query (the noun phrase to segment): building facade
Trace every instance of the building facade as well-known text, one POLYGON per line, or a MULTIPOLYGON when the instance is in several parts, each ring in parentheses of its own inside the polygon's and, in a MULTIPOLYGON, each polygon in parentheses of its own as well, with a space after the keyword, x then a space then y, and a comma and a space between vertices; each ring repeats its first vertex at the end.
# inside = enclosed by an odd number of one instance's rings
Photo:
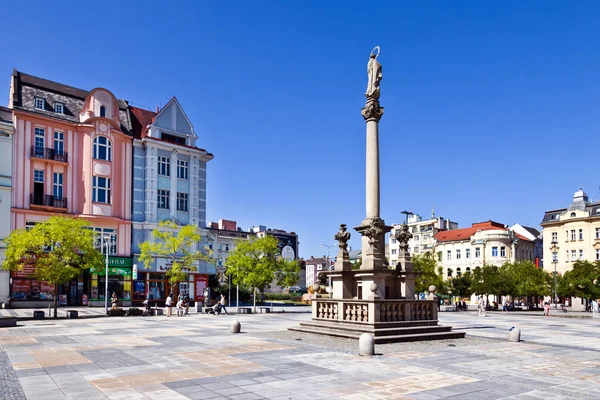
MULTIPOLYGON (((12 181, 11 175, 12 167, 12 144, 14 129, 12 111, 4 107, 0 107, 0 153, 2 156, 0 159, 0 221, 5 222, 0 225, 0 265, 4 262, 6 246, 4 239, 10 234, 11 199, 12 181)), ((0 303, 5 303, 9 301, 10 295, 10 272, 0 268, 0 303)))
POLYGON ((318 274, 322 271, 328 271, 331 265, 331 260, 326 259, 328 257, 316 258, 312 256, 305 261, 306 269, 305 277, 305 282, 306 288, 309 288, 318 282, 318 274))
MULTIPOLYGON (((581 188, 574 193, 571 205, 563 208, 547 211, 541 223, 543 230, 543 252, 545 261, 545 268, 551 271, 555 271, 561 275, 570 270, 576 260, 600 261, 600 202, 590 202, 587 194, 581 188)), ((574 299, 570 302, 574 307, 581 308, 585 306, 583 299, 574 299)))
POLYGON ((540 268, 544 268, 543 263, 543 236, 541 232, 535 228, 524 226, 520 224, 515 224, 509 228, 510 230, 523 236, 535 243, 534 254, 534 260, 536 267, 540 268))
POLYGON ((250 236, 254 236, 250 232, 244 231, 238 227, 236 221, 222 219, 217 222, 211 222, 206 231, 206 240, 207 246, 212 253, 213 264, 219 279, 220 284, 225 284, 227 280, 226 274, 227 258, 240 241, 249 240, 250 236))
MULTIPOLYGON (((166 273, 171 267, 170 260, 157 258, 148 269, 139 260, 141 243, 152 239, 152 231, 159 227, 160 221, 169 220, 182 226, 191 224, 197 226, 203 232, 206 222, 206 172, 207 164, 214 156, 198 146, 198 138, 191 123, 177 99, 173 97, 163 108, 154 112, 130 106, 133 140, 132 240, 133 262, 137 267, 138 275, 134 283, 134 291, 133 300, 137 303, 148 299, 156 303, 164 302, 170 291, 166 273)), ((196 290, 207 284, 209 274, 215 274, 214 268, 210 263, 202 261, 195 264, 188 272, 186 282, 182 282, 175 290, 175 295, 181 294, 189 295, 192 300, 203 300, 205 292, 196 290)), ((206 245, 204 241, 196 244, 197 248, 192 250, 202 249, 206 245)))
POLYGON ((434 236, 436 242, 435 251, 438 263, 443 267, 444 278, 451 278, 466 272, 471 272, 474 268, 486 265, 500 266, 505 263, 527 260, 534 261, 535 243, 523 236, 511 230, 504 225, 493 221, 473 223, 471 227, 439 232, 434 236))
MULTIPOLYGON (((131 122, 127 103, 118 99, 107 89, 99 88, 87 91, 33 76, 14 70, 11 79, 9 106, 12 110, 15 129, 12 150, 12 202, 10 224, 11 230, 30 227, 55 215, 77 216, 88 220, 97 234, 97 246, 101 246, 101 237, 110 237, 109 253, 113 267, 109 273, 109 288, 117 292, 124 302, 131 300, 131 221, 132 145, 131 122)), ((104 305, 104 291, 98 289, 105 286, 104 266, 90 266, 89 271, 59 288, 60 302, 70 305, 86 304, 94 301, 104 305)), ((30 278, 31 271, 11 272, 11 307, 45 305, 53 297, 52 288, 45 282, 37 282, 30 278)))
MULTIPOLYGON (((437 217, 432 213, 431 219, 423 220, 418 214, 409 214, 407 224, 413 236, 409 241, 409 251, 411 255, 422 255, 428 252, 433 252, 435 244, 434 236, 441 231, 458 229, 458 224, 442 217, 437 217)), ((389 236, 389 260, 391 265, 396 265, 398 261, 399 251, 399 245, 394 237, 395 231, 400 228, 401 224, 393 224, 391 232, 389 236)))

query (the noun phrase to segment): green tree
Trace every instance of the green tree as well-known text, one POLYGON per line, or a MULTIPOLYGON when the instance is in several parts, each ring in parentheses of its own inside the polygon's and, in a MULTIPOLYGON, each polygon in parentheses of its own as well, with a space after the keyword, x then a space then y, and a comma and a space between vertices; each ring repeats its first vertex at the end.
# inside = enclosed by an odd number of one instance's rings
POLYGON ((532 261, 520 261, 518 262, 505 264, 502 268, 505 268, 507 274, 510 278, 512 289, 509 294, 520 297, 530 297, 528 296, 538 297, 545 296, 550 294, 550 287, 548 284, 548 273, 542 269, 538 269, 532 261))
POLYGON ((103 264, 102 254, 94 246, 94 234, 85 220, 76 218, 60 217, 51 217, 47 220, 37 224, 30 230, 20 229, 13 231, 6 240, 7 247, 2 268, 14 271, 20 270, 27 264, 35 263, 36 268, 31 277, 39 281, 46 281, 54 286, 54 318, 57 318, 58 301, 57 303, 58 285, 66 283, 75 278, 85 269, 103 264))
POLYGON ((429 286, 433 285, 436 286, 437 293, 443 294, 447 293, 448 286, 443 278, 443 272, 441 267, 438 268, 435 259, 432 257, 424 255, 420 256, 416 256, 412 257, 412 260, 414 271, 418 274, 415 283, 415 291, 418 293, 423 293, 428 291, 429 286))
POLYGON ((561 283, 562 283, 564 289, 564 293, 570 296, 576 297, 588 300, 600 298, 600 262, 594 262, 579 260, 573 264, 572 269, 565 273, 561 283))
POLYGON ((254 311, 256 311, 256 293, 257 289, 261 291, 275 281, 277 285, 284 287, 292 286, 298 282, 300 269, 296 261, 286 261, 281 257, 277 239, 270 236, 265 237, 242 242, 238 244, 230 254, 227 260, 227 274, 231 276, 233 283, 245 287, 249 287, 253 289, 254 296, 254 311))
POLYGON ((459 276, 453 277, 451 280, 452 293, 457 296, 462 297, 460 298, 469 297, 473 293, 471 287, 473 278, 471 272, 465 272, 459 276))
POLYGON ((144 267, 148 269, 156 258, 165 258, 169 259, 171 263, 171 267, 166 273, 172 292, 177 284, 185 280, 186 276, 186 270, 194 270, 194 264, 202 260, 209 261, 209 251, 204 249, 199 248, 201 237, 196 226, 192 225, 181 226, 171 221, 167 220, 159 222, 159 227, 152 231, 152 239, 141 244, 140 249, 141 250, 140 261, 144 263, 144 267))

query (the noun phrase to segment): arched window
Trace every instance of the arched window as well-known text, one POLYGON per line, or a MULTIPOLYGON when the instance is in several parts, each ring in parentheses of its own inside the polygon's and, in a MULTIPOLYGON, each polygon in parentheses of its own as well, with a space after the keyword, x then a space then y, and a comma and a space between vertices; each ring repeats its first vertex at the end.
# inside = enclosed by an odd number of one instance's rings
POLYGON ((471 268, 469 267, 467 267, 466 270, 467 273, 470 273, 471 272, 471 268))
POLYGON ((106 110, 105 106, 100 106, 100 117, 105 117, 106 115, 106 110))
POLYGON ((572 217, 576 217, 576 213, 574 212, 573 212, 569 215, 572 217))
POLYGON ((461 272, 462 273, 460 268, 459 266, 456 270, 457 276, 461 276, 461 272))
POLYGON ((452 272, 454 271, 450 268, 448 268, 447 271, 447 275, 449 278, 452 277, 452 272))
POLYGON ((112 157, 111 144, 110 140, 104 136, 97 136, 93 142, 93 158, 101 160, 111 161, 112 157))

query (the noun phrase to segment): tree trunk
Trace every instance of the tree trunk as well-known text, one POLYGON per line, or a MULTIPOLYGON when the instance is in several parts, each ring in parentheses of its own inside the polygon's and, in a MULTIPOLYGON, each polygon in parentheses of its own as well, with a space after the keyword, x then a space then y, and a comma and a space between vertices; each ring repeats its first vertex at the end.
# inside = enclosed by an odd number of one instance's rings
POLYGON ((58 284, 55 284, 54 302, 54 318, 57 319, 58 300, 58 284))
POLYGON ((254 293, 253 298, 253 313, 256 313, 256 287, 254 287, 253 292, 254 293))

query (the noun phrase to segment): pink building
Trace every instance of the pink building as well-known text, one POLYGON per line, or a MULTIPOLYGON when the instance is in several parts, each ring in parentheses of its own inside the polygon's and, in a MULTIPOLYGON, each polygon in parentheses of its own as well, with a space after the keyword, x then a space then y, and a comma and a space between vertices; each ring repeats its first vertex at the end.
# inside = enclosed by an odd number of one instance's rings
MULTIPOLYGON (((108 277, 110 291, 115 290, 126 304, 131 295, 131 229, 132 145, 131 124, 127 102, 117 100, 109 90, 101 88, 86 91, 36 77, 14 70, 12 75, 9 106, 13 109, 15 130, 13 142, 11 230, 27 227, 57 214, 78 216, 87 219, 98 234, 98 247, 101 236, 112 238, 109 248, 111 272, 108 277)), ((91 270, 69 284, 62 287, 59 294, 67 295, 68 305, 83 304, 88 299, 103 303, 104 275, 94 273, 94 265, 91 270)), ((11 306, 30 306, 39 301, 51 298, 43 282, 36 282, 28 278, 26 272, 13 273, 11 288, 11 306)))

